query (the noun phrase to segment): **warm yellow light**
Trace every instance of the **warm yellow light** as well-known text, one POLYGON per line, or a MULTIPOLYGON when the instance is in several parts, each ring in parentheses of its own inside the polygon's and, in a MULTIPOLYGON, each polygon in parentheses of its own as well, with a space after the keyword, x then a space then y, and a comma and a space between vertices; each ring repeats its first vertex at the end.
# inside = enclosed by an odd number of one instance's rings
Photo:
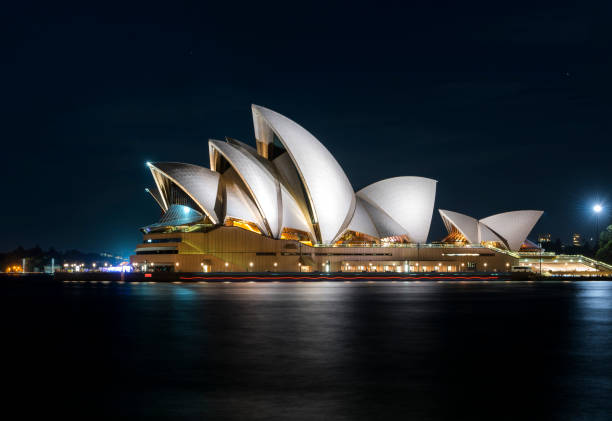
POLYGON ((237 227, 259 234, 261 234, 261 232, 257 226, 253 223, 247 221, 239 220, 231 220, 231 225, 237 227))

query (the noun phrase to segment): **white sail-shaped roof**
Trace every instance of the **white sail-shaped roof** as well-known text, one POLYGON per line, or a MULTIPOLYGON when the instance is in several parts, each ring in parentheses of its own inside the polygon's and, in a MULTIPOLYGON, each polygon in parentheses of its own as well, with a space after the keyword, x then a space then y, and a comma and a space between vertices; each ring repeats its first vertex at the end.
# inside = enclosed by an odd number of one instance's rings
POLYGON ((376 205, 369 202, 357 196, 357 199, 367 212, 376 229, 379 234, 378 238, 386 238, 407 235, 404 228, 382 209, 376 205))
POLYGON ((187 194, 201 209, 210 219, 214 224, 219 223, 219 218, 215 211, 220 174, 203 167, 190 164, 174 162, 157 162, 155 163, 147 163, 153 175, 166 209, 169 207, 163 185, 160 181, 160 177, 165 177, 171 181, 187 194))
POLYGON ((257 226, 262 233, 266 232, 264 223, 255 203, 252 200, 242 180, 236 173, 234 169, 230 168, 222 175, 224 213, 224 219, 231 218, 248 222, 253 223, 257 226))
POLYGON ((445 223, 445 225, 448 223, 455 227, 465 238, 469 244, 480 244, 478 226, 478 221, 474 218, 460 213, 439 209, 439 212, 445 223))
POLYGON ((403 232, 393 235, 407 235, 411 241, 419 243, 426 242, 432 218, 436 191, 436 180, 420 177, 406 176, 387 179, 372 184, 357 192, 357 196, 363 199, 371 204, 380 208, 403 228, 403 232))
POLYGON ((479 222, 478 225, 478 231, 479 239, 478 243, 482 243, 491 242, 499 243, 508 247, 509 247, 505 239, 498 235, 485 225, 479 222))
POLYGON ((281 233, 282 215, 282 207, 279 183, 274 175, 269 172, 266 167, 250 154, 229 143, 216 140, 209 140, 209 146, 211 166, 212 171, 216 170, 213 156, 215 151, 221 154, 230 164, 241 178, 250 193, 253 200, 262 216, 266 234, 274 238, 279 238, 281 233))
POLYGON ((357 197, 356 202, 355 211, 351 220, 351 221, 346 229, 347 230, 358 232, 377 238, 381 237, 368 212, 365 207, 363 199, 357 197))
POLYGON ((310 234, 312 240, 314 241, 316 238, 311 226, 307 221, 300 207, 291 194, 285 187, 281 185, 282 208, 283 212, 282 217, 282 229, 287 228, 306 232, 310 234))
POLYGON ((318 241, 325 243, 332 243, 342 233, 349 222, 355 207, 355 197, 351 184, 341 167, 328 150, 309 132, 293 121, 271 110, 256 105, 252 105, 253 118, 257 137, 270 137, 270 130, 274 132, 288 153, 301 179, 311 208, 313 222, 318 228, 318 241))
POLYGON ((522 245, 526 240, 528 235, 543 213, 542 211, 531 210, 507 212, 494 215, 478 220, 462 214, 445 210, 440 210, 441 215, 450 233, 451 228, 447 222, 460 231, 470 243, 481 243, 492 242, 499 243, 511 250, 519 250, 522 245))
POLYGON ((480 223, 485 225, 497 234, 505 239, 510 250, 519 250, 521 246, 525 241, 528 235, 535 225, 543 213, 543 211, 533 210, 522 210, 497 214, 480 220, 480 223))
POLYGON ((308 199, 299 175, 288 153, 283 153, 272 161, 277 174, 279 175, 279 180, 291 193, 311 227, 310 231, 315 231, 312 227, 312 217, 309 210, 308 199))

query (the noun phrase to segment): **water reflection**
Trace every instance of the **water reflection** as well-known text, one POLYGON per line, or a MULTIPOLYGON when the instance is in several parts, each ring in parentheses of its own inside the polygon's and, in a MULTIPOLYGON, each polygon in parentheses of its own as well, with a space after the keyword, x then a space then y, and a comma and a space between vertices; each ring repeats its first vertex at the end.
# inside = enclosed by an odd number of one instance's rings
POLYGON ((25 378, 36 378, 54 407, 104 415, 246 419, 454 419, 463 417, 497 419, 550 418, 604 418, 610 411, 612 360, 612 282, 532 283, 478 282, 298 283, 181 283, 100 283, 66 283, 29 287, 23 283, 6 286, 7 343, 15 344, 11 358, 27 368, 9 381, 25 385, 25 378), (62 399, 53 394, 59 377, 68 385, 61 390, 62 399), (43 343, 47 353, 37 352, 43 343))

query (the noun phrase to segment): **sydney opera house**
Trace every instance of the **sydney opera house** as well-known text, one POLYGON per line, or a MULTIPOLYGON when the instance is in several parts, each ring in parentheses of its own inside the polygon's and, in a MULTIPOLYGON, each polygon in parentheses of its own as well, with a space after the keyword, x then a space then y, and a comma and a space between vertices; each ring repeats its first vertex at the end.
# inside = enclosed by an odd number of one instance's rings
POLYGON ((209 167, 177 162, 148 162, 155 186, 147 190, 161 209, 160 221, 141 228, 144 238, 131 258, 132 264, 144 271, 219 272, 265 271, 292 272, 298 271, 345 272, 379 271, 408 272, 505 271, 518 264, 518 251, 536 247, 526 239, 543 212, 530 210, 502 213, 479 220, 456 212, 438 210, 449 234, 441 241, 428 243, 428 236, 434 211, 437 180, 415 176, 401 176, 378 181, 355 192, 346 174, 325 146, 303 127, 283 115, 263 107, 252 105, 252 112, 256 144, 253 146, 231 138, 209 141, 209 167))

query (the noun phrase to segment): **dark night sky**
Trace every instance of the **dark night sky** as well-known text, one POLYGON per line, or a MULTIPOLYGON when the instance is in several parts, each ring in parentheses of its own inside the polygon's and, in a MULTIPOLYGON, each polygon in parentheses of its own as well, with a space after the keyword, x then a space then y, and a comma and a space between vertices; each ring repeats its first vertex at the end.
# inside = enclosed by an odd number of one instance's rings
MULTIPOLYGON (((158 207, 143 191, 153 184, 145 161, 182 161, 208 166, 207 139, 229 136, 254 144, 250 103, 266 106, 294 119, 321 140, 342 165, 356 190, 380 179, 401 175, 419 175, 439 180, 436 206, 481 217, 508 210, 539 209, 547 211, 532 233, 547 232, 566 240, 572 232, 593 233, 594 221, 590 208, 597 198, 610 198, 612 113, 611 2, 579 2, 564 7, 558 1, 547 6, 488 3, 468 7, 461 2, 424 4, 407 8, 402 1, 384 7, 356 2, 340 5, 288 2, 266 8, 262 2, 251 2, 249 7, 232 1, 227 7, 179 6, 174 2, 119 7, 21 3, 3 11, 2 62, 2 193, 0 250, 36 245, 129 254, 141 237, 137 228, 158 220, 158 207)), ((429 240, 442 238, 442 225, 436 210, 429 240)))

